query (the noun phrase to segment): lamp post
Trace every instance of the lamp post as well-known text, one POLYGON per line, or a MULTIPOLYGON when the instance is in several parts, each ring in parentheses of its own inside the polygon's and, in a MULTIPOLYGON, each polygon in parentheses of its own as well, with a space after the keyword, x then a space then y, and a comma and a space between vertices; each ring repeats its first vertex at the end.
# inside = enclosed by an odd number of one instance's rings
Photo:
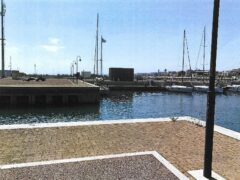
POLYGON ((70 64, 70 80, 71 78, 72 72, 72 68, 70 64))
POLYGON ((72 70, 72 74, 73 80, 74 82, 74 61, 71 65, 72 70))
POLYGON ((204 169, 203 174, 205 177, 210 179, 212 175, 212 158, 213 144, 214 124, 215 104, 215 80, 216 68, 217 48, 218 28, 219 11, 220 1, 221 0, 214 0, 213 20, 212 31, 211 55, 209 86, 207 104, 207 112, 206 127, 205 132, 206 130, 205 137, 205 148, 204 165, 204 169))
POLYGON ((4 78, 5 76, 5 61, 4 63, 5 59, 5 51, 4 47, 5 45, 4 40, 5 42, 4 29, 4 18, 6 11, 6 6, 4 2, 2 1, 4 0, 1 0, 1 14, 0 12, 1 18, 1 46, 2 58, 1 56, 2 60, 2 72, 1 77, 4 78))
POLYGON ((81 58, 82 57, 78 56, 77 55, 75 64, 76 66, 76 73, 77 85, 78 83, 79 74, 78 71, 78 62, 82 61, 81 60, 81 58))

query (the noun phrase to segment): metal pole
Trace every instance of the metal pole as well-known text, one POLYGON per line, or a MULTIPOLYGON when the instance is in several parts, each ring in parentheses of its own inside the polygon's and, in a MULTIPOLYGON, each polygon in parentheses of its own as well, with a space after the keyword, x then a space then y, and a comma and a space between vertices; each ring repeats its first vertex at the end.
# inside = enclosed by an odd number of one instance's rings
POLYGON ((204 40, 203 53, 203 74, 205 70, 205 56, 206 42, 206 26, 204 26, 204 40))
POLYGON ((5 62, 5 58, 4 43, 5 38, 4 35, 4 21, 5 11, 5 7, 3 1, 4 0, 1 0, 1 41, 2 39, 1 44, 2 48, 1 46, 2 56, 2 75, 1 75, 3 79, 5 76, 5 64, 4 60, 5 62))
POLYGON ((12 77, 12 59, 10 55, 10 68, 9 66, 11 75, 12 77))
POLYGON ((81 61, 81 57, 79 56, 77 56, 76 59, 76 64, 75 62, 76 66, 76 73, 77 85, 78 83, 78 64, 79 62, 77 61, 81 61))
POLYGON ((74 80, 74 61, 72 64, 72 68, 73 78, 73 82, 74 80))
POLYGON ((220 1, 221 0, 214 0, 213 20, 212 29, 212 34, 211 53, 210 74, 209 89, 208 93, 207 108, 207 112, 205 141, 205 149, 204 164, 204 168, 203 175, 207 178, 211 178, 212 174, 212 161, 213 141, 214 122, 215 104, 215 80, 216 66, 217 48, 218 28, 219 9, 220 1))
POLYGON ((97 14, 97 25, 96 38, 96 73, 98 76, 98 35, 99 21, 99 14, 97 14))
POLYGON ((103 53, 102 55, 103 51, 102 53, 103 49, 103 38, 101 36, 101 55, 100 59, 101 63, 101 77, 103 74, 102 72, 103 70, 102 64, 103 65, 102 63, 103 59, 102 60, 103 56, 103 53))
POLYGON ((186 32, 184 29, 184 33, 183 44, 183 53, 182 66, 182 82, 183 84, 183 79, 184 67, 184 63, 185 49, 185 40, 186 32))

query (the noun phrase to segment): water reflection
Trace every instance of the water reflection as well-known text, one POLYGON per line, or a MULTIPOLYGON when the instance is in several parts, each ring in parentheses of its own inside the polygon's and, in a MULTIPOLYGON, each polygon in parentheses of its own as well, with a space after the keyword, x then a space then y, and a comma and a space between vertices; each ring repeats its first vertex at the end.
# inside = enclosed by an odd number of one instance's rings
POLYGON ((4 108, 0 109, 0 124, 18 124, 33 123, 54 122, 58 122, 79 121, 83 121, 95 119, 99 119, 99 114, 100 106, 98 105, 83 105, 85 106, 65 107, 48 107, 44 108, 44 107, 33 108, 29 107, 23 108, 4 108))
MULTIPOLYGON (((205 120, 206 116, 207 94, 199 94, 195 93, 191 95, 187 94, 177 94, 164 92, 156 93, 150 93, 144 92, 140 93, 128 92, 115 92, 106 97, 102 98, 99 105, 90 105, 64 108, 60 107, 56 108, 44 108, 0 109, 0 124, 32 123, 45 122, 58 122, 77 121, 100 120, 121 119, 144 118, 157 118, 162 117, 185 116, 191 116, 205 120)), ((215 113, 216 124, 236 131, 240 131, 240 108, 239 104, 240 100, 240 96, 236 95, 217 95, 216 98, 216 115, 215 113)))

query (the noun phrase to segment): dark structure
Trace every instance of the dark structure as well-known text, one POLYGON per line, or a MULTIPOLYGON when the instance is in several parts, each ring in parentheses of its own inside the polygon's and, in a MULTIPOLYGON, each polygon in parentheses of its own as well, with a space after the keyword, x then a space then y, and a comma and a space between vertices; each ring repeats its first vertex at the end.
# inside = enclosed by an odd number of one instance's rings
POLYGON ((2 58, 1 56, 2 60, 2 69, 1 74, 2 72, 1 77, 4 78, 5 76, 5 68, 4 70, 5 64, 5 48, 4 50, 5 43, 4 28, 4 18, 6 11, 6 6, 3 1, 4 0, 1 0, 1 46, 2 58))
POLYGON ((99 87, 96 86, 92 87, 66 87, 62 86, 56 87, 52 86, 46 87, 42 86, 14 86, 16 87, 8 86, 0 86, 0 106, 21 106, 28 105, 33 106, 44 105, 42 106, 49 105, 68 105, 91 104, 98 104, 99 100, 99 87))
POLYGON ((110 80, 115 81, 133 81, 134 79, 134 69, 132 68, 109 68, 109 76, 110 80))
POLYGON ((203 174, 206 178, 211 179, 212 177, 212 157, 213 145, 214 125, 215 104, 215 83, 216 69, 217 49, 218 30, 219 10, 220 4, 220 0, 214 0, 213 20, 212 29, 212 35, 211 52, 210 73, 209 90, 208 92, 207 109, 206 130, 205 135, 205 146, 204 167, 204 172, 203 174))

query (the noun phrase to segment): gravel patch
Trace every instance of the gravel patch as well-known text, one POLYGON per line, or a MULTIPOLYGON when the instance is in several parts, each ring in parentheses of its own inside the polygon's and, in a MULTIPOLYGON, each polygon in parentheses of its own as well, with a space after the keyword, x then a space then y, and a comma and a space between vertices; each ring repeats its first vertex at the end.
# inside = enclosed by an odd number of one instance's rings
POLYGON ((177 180, 178 178, 163 165, 152 155, 140 155, 136 156, 107 159, 69 163, 40 166, 19 168, 3 170, 0 173, 0 179, 9 180, 14 179, 29 180, 27 179, 36 180, 46 180, 51 179, 66 180, 77 180, 81 179, 88 180, 112 180, 116 179, 127 180, 143 180, 147 179, 156 180, 177 180))

